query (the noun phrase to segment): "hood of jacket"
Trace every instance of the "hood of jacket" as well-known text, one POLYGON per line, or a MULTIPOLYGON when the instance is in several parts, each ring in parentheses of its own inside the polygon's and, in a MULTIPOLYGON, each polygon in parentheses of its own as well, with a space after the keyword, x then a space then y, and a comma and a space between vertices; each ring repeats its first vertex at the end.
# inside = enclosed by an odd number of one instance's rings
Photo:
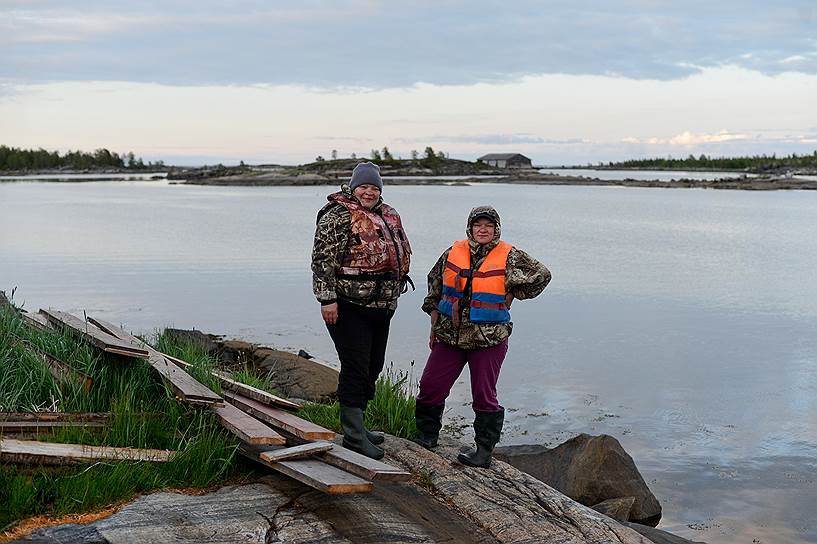
POLYGON ((466 232, 472 252, 481 256, 485 255, 498 244, 501 234, 501 223, 499 213, 491 206, 479 206, 472 209, 468 216, 466 232), (472 230, 473 223, 482 216, 486 216, 494 222, 495 226, 495 232, 492 241, 483 245, 479 244, 473 237, 472 230))

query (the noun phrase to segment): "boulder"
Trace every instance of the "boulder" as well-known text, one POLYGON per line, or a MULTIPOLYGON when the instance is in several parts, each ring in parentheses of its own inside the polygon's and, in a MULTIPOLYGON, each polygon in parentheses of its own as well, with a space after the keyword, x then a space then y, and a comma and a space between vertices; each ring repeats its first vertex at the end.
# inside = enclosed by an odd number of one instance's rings
POLYGON ((195 329, 187 330, 183 329, 167 328, 164 333, 178 343, 189 344, 209 354, 215 354, 218 350, 218 346, 213 337, 200 331, 195 329))
POLYGON ((635 501, 635 497, 621 497, 623 498, 608 499, 592 506, 593 509, 601 513, 619 521, 628 521, 632 507, 635 501))
POLYGON ((338 371, 317 361, 304 358, 288 352, 266 348, 258 348, 252 353, 257 366, 268 371, 272 386, 286 396, 313 401, 321 401, 330 400, 335 397, 338 385, 338 371))
POLYGON ((636 497, 628 520, 655 527, 661 519, 661 506, 638 471, 633 460, 614 437, 607 435, 593 436, 582 434, 552 449, 541 446, 507 446, 495 448, 495 456, 544 482, 584 505, 591 506, 610 499, 626 497, 636 497))

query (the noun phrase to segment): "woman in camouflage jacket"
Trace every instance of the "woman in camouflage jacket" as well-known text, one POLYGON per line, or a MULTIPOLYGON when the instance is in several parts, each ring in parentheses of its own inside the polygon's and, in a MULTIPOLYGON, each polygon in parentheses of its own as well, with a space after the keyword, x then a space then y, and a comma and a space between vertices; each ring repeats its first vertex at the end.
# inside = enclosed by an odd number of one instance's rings
POLYGON ((497 401, 496 386, 512 330, 509 310, 514 299, 530 299, 540 294, 549 283, 552 275, 546 267, 526 253, 500 240, 500 216, 490 205, 472 209, 467 222, 467 240, 456 242, 442 254, 428 275, 428 294, 423 303, 423 310, 431 316, 430 353, 420 383, 420 391, 416 401, 416 421, 419 434, 415 441, 427 448, 436 447, 446 398, 464 367, 468 363, 472 387, 476 450, 458 456, 458 461, 470 466, 486 467, 490 465, 491 453, 500 436, 504 420, 504 409, 497 401))
POLYGON ((376 459, 382 458, 385 452, 376 445, 383 442, 383 436, 365 429, 363 422, 368 401, 374 397, 376 379, 383 369, 390 322, 408 278, 411 249, 398 212, 381 201, 382 182, 377 165, 367 162, 356 165, 349 184, 328 197, 328 202, 318 214, 312 257, 313 291, 321 306, 321 313, 337 350, 341 366, 338 389, 344 446, 376 459))

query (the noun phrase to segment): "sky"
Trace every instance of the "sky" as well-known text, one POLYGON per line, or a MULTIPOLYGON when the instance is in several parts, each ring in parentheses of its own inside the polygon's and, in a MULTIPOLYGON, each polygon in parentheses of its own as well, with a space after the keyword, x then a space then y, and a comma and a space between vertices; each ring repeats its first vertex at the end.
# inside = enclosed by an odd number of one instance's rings
POLYGON ((814 153, 817 148, 817 4, 814 0, 628 1, 364 1, 98 1, 0 0, 0 144, 16 147, 90 151, 102 147, 172 164, 301 163, 332 155, 365 157, 384 146, 403 158, 430 145, 454 158, 472 160, 485 153, 520 152, 540 165, 584 164, 656 156, 814 153))

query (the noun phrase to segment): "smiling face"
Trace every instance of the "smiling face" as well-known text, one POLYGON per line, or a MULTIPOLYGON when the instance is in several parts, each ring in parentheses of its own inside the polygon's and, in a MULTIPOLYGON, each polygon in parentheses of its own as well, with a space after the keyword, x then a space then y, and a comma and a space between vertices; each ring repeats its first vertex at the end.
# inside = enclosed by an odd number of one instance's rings
POLYGON ((357 198, 366 209, 372 209, 377 203, 380 197, 381 191, 378 187, 370 184, 364 184, 356 187, 353 191, 354 196, 357 198))
POLYGON ((478 243, 482 245, 489 243, 492 241, 495 235, 495 231, 496 227, 494 222, 486 218, 478 219, 472 224, 471 231, 473 239, 478 243))

